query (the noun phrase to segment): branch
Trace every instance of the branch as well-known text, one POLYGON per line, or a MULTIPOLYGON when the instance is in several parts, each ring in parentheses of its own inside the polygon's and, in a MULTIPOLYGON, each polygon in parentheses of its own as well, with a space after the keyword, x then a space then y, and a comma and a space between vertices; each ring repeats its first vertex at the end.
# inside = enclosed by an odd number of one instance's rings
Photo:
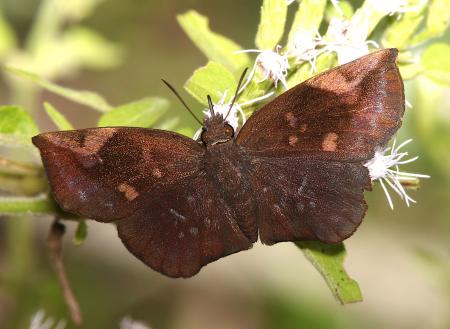
POLYGON ((67 277, 64 265, 62 258, 62 238, 65 232, 65 226, 58 221, 56 218, 50 229, 49 235, 47 240, 49 253, 59 280, 63 290, 64 298, 69 309, 70 314, 73 321, 76 325, 81 325, 83 321, 81 311, 77 300, 73 292, 69 281, 67 277))

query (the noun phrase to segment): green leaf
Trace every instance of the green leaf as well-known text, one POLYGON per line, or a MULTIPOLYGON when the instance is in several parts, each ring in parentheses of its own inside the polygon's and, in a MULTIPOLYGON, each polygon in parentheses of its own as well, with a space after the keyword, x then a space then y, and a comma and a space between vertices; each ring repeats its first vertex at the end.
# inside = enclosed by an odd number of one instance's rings
POLYGON ((414 78, 420 74, 423 73, 423 69, 422 65, 415 63, 412 64, 400 65, 399 64, 399 69, 403 80, 409 80, 414 78))
POLYGON ((332 18, 338 16, 336 17, 342 16, 346 18, 350 18, 354 14, 354 10, 352 4, 348 1, 342 0, 337 3, 337 7, 339 7, 340 11, 330 2, 328 2, 328 5, 325 14, 325 20, 329 22, 332 18), (342 13, 344 15, 341 15, 341 11, 342 13))
POLYGON ((17 136, 26 139, 30 138, 38 133, 38 129, 34 121, 27 111, 22 108, 18 106, 0 106, 0 134, 17 136))
MULTIPOLYGON (((426 9, 426 6, 424 6, 419 9, 421 10, 416 10, 402 14, 402 16, 389 25, 387 29, 386 29, 382 38, 382 42, 383 46, 387 48, 394 47, 400 49, 404 49, 408 47, 411 38, 414 34, 423 20, 425 16, 423 14, 426 9)), ((422 0, 416 0, 413 2, 409 1, 408 6, 415 6, 419 5, 422 0)))
POLYGON ((236 52, 242 49, 238 44, 231 40, 210 30, 208 19, 195 11, 192 10, 176 17, 180 25, 189 37, 194 43, 206 56, 210 60, 221 63, 223 65, 233 72, 240 72, 242 68, 250 65, 250 59, 248 55, 244 53, 238 54, 236 52))
POLYGON ((289 33, 288 40, 288 47, 289 49, 293 47, 297 33, 305 34, 311 37, 315 37, 318 31, 323 18, 324 14, 326 8, 327 0, 303 0, 300 4, 295 16, 293 24, 289 33))
POLYGON ((315 241, 311 241, 309 242, 297 242, 296 244, 303 252, 305 256, 320 273, 326 282, 336 299, 342 304, 362 301, 362 295, 358 283, 349 277, 344 268, 344 262, 346 254, 344 244, 326 244, 315 241))
POLYGON ((123 56, 123 49, 117 45, 107 40, 102 36, 91 29, 80 27, 73 27, 65 32, 61 40, 57 40, 59 45, 63 45, 66 56, 70 53, 73 58, 73 61, 76 61, 78 66, 82 66, 97 69, 109 69, 117 66, 122 62, 123 56))
POLYGON ((450 86, 450 45, 443 43, 435 43, 428 47, 424 52, 421 58, 421 63, 424 69, 424 74, 433 81, 443 85, 450 86))
POLYGON ((87 237, 88 231, 87 225, 85 220, 80 219, 78 223, 77 227, 73 241, 75 245, 79 246, 79 245, 83 244, 87 237))
POLYGON ((216 62, 210 62, 205 66, 197 69, 185 84, 184 88, 197 100, 202 104, 206 106, 208 105, 207 98, 210 94, 215 104, 219 101, 223 93, 228 90, 227 98, 231 98, 237 86, 237 83, 232 73, 224 66, 216 62))
POLYGON ((92 108, 98 111, 103 112, 107 112, 112 108, 103 97, 93 92, 89 91, 84 91, 76 90, 60 86, 42 78, 35 74, 27 71, 12 67, 6 65, 5 70, 8 72, 20 77, 28 80, 40 86, 45 89, 75 102, 92 108))
POLYGON ((257 47, 262 50, 270 50, 275 48, 280 41, 284 33, 287 14, 287 5, 286 0, 264 0, 261 9, 261 15, 260 22, 256 36, 255 41, 257 47))
POLYGON ((12 28, 8 22, 6 20, 0 8, 0 59, 2 58, 13 50, 16 46, 17 42, 16 37, 12 28))
POLYGON ((149 97, 134 102, 119 106, 104 114, 100 118, 98 124, 99 127, 112 126, 121 126, 142 127, 147 128, 154 124, 168 109, 170 104, 166 99, 158 97, 149 97))
POLYGON ((47 195, 41 195, 36 197, 0 197, 0 214, 5 215, 12 215, 35 214, 43 214, 54 213, 58 211, 53 200, 47 195))
POLYGON ((450 22, 450 0, 431 0, 429 4, 425 7, 428 7, 428 13, 426 18, 426 22, 424 30, 416 35, 412 40, 410 44, 416 46, 433 38, 436 38, 442 36, 446 30, 450 22))
POLYGON ((45 102, 44 104, 45 110, 48 115, 56 126, 61 130, 73 130, 74 128, 70 122, 55 108, 49 103, 45 102))
POLYGON ((317 58, 316 63, 316 72, 313 72, 311 65, 308 63, 303 63, 288 79, 288 87, 291 88, 304 81, 319 73, 323 72, 337 65, 337 59, 335 53, 324 53, 317 58))

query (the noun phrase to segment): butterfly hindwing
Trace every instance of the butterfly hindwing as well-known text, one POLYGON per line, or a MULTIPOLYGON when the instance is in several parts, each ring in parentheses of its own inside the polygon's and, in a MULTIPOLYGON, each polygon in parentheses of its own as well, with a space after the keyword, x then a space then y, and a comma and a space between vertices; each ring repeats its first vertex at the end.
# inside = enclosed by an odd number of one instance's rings
POLYGON ((130 216, 117 222, 119 235, 128 250, 150 267, 171 277, 189 277, 195 274, 205 265, 224 256, 243 250, 251 248, 252 243, 241 231, 234 216, 234 211, 223 199, 216 186, 208 177, 207 173, 200 173, 182 180, 162 193, 152 198, 148 198, 148 204, 130 216))
POLYGON ((271 244, 284 241, 315 240, 330 243, 339 242, 347 238, 354 232, 361 222, 367 207, 363 195, 364 189, 370 189, 370 181, 367 170, 363 165, 355 163, 335 162, 298 157, 300 158, 262 158, 253 160, 252 177, 251 181, 254 185, 254 189, 260 191, 257 201, 257 217, 260 240, 266 244, 271 244))
POLYGON ((255 155, 268 156, 292 156, 302 153, 318 159, 354 161, 366 160, 372 157, 375 147, 384 145, 401 125, 401 120, 404 110, 404 98, 403 83, 396 64, 397 49, 385 49, 365 56, 347 64, 339 66, 316 76, 290 89, 252 115, 240 131, 236 143, 255 155))
POLYGON ((199 169, 200 156, 204 151, 197 143, 180 135, 163 131, 138 128, 129 128, 114 127, 110 128, 97 128, 47 133, 41 134, 33 138, 33 142, 40 150, 43 162, 54 197, 64 210, 99 221, 112 221, 129 215, 146 203, 146 195, 150 190, 153 195, 157 195, 168 186, 175 184, 180 179, 195 174, 199 169))

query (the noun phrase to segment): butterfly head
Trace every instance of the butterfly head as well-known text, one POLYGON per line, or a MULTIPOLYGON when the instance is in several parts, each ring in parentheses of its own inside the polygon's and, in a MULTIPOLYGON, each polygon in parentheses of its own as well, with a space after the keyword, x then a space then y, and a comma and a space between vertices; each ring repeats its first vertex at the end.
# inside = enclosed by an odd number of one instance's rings
POLYGON ((214 114, 213 116, 205 118, 204 125, 202 129, 201 139, 203 143, 207 146, 209 146, 227 142, 234 137, 234 130, 232 126, 224 119, 222 114, 214 114))

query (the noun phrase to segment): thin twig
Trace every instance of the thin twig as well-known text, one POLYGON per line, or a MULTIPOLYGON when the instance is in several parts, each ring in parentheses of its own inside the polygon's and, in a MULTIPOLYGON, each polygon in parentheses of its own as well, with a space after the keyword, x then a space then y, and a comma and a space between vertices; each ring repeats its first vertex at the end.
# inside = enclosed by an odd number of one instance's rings
POLYGON ((65 300, 69 310, 72 319, 75 324, 80 325, 82 324, 82 316, 79 304, 73 292, 69 281, 67 277, 64 265, 62 258, 62 238, 65 232, 65 226, 60 223, 58 219, 55 219, 50 229, 49 235, 47 240, 49 253, 59 280, 63 290, 65 300))

